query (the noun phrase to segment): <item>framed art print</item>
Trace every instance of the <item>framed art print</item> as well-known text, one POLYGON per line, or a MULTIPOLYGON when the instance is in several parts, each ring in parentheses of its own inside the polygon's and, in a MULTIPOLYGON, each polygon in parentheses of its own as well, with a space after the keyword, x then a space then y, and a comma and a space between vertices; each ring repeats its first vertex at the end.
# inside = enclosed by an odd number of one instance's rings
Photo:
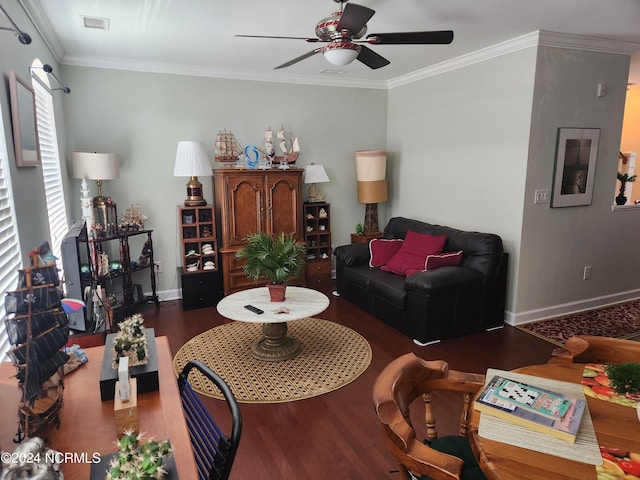
POLYGON ((592 201, 593 190, 600 129, 568 128, 559 128, 556 152, 554 177, 551 203, 551 207, 562 207, 590 205, 592 201))

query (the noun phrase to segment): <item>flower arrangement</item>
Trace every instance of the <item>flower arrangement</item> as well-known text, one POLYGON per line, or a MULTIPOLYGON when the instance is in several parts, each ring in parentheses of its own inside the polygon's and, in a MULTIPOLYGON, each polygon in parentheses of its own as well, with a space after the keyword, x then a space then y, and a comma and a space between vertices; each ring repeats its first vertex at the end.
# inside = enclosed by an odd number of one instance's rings
POLYGON ((144 320, 139 313, 129 317, 119 324, 120 330, 115 336, 113 342, 114 353, 113 358, 113 368, 117 370, 120 357, 129 356, 129 366, 143 365, 148 363, 148 358, 147 339, 142 324, 144 320))
POLYGON ((162 467, 166 466, 165 460, 172 452, 172 448, 169 440, 155 441, 150 438, 146 443, 140 444, 146 434, 142 433, 136 436, 133 432, 127 431, 117 443, 118 447, 117 455, 112 459, 105 480, 133 479, 140 480, 146 480, 163 479, 168 472, 162 467))

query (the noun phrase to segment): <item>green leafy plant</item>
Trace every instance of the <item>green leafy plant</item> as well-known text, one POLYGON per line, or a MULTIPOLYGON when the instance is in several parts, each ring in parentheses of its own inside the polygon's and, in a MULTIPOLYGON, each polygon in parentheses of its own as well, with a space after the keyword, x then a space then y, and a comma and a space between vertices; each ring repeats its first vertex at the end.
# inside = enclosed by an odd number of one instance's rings
POLYGON ((606 374, 609 379, 611 388, 617 393, 623 395, 630 394, 632 395, 640 393, 640 363, 629 362, 618 364, 607 364, 605 368, 606 374))
POLYGON ((158 441, 150 440, 145 443, 139 444, 145 438, 143 433, 136 435, 132 431, 127 431, 117 443, 118 447, 117 456, 111 460, 109 469, 107 472, 106 480, 132 479, 141 480, 151 480, 164 478, 167 472, 163 467, 165 460, 172 452, 172 448, 169 440, 158 441))
POLYGON ((248 278, 258 281, 262 275, 275 284, 286 285, 291 276, 298 276, 302 273, 305 263, 305 246, 294 239, 292 235, 286 235, 282 233, 278 236, 272 236, 264 232, 249 235, 246 246, 236 253, 236 258, 246 260, 243 269, 248 278))
POLYGON ((363 228, 361 224, 357 224, 355 228, 356 234, 359 235, 363 235, 363 228))

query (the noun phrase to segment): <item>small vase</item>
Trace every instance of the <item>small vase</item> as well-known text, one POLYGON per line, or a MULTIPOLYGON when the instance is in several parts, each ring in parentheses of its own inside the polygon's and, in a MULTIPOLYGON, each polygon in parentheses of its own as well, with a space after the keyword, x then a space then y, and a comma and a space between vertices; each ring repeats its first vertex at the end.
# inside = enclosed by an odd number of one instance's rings
POLYGON ((285 295, 286 285, 272 284, 268 284, 267 286, 269 290, 270 298, 270 302, 283 302, 285 299, 285 295))
POLYGON ((615 199, 617 205, 625 205, 627 201, 627 197, 623 195, 618 195, 615 199))

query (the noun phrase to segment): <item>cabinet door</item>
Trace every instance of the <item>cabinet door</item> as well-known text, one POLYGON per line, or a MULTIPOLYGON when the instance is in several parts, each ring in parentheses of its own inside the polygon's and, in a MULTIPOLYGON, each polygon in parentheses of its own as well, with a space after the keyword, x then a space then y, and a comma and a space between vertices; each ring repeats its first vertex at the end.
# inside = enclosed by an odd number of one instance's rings
POLYGON ((296 172, 290 172, 289 174, 272 172, 267 176, 266 195, 267 200, 266 231, 273 234, 278 234, 282 232, 286 234, 291 234, 298 239, 302 240, 301 213, 300 173, 296 172))
POLYGON ((266 204, 264 197, 264 176, 236 174, 226 176, 227 183, 228 213, 228 246, 241 246, 245 244, 247 235, 263 231, 265 227, 264 223, 266 204))

